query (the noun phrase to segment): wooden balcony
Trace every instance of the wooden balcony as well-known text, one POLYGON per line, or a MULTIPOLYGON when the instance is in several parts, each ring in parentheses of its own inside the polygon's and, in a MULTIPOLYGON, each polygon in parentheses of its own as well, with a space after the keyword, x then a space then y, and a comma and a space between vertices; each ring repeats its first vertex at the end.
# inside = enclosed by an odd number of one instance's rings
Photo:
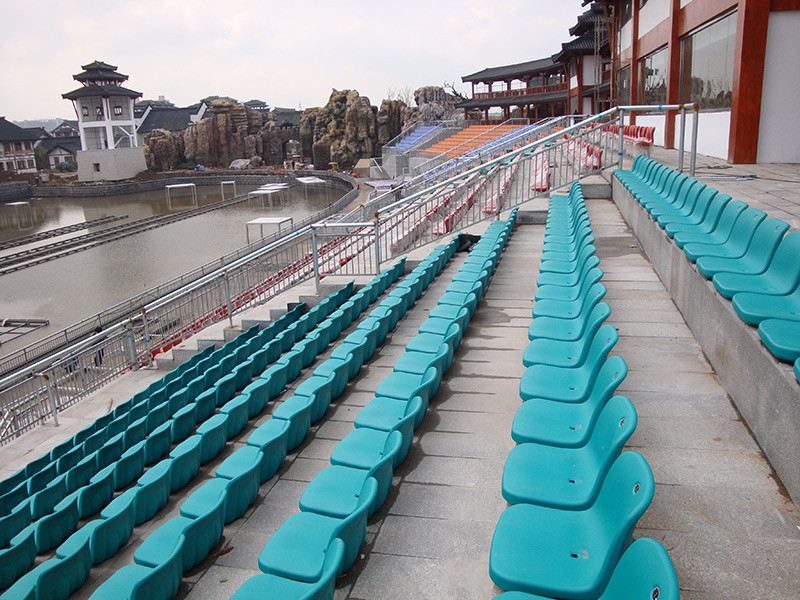
POLYGON ((473 99, 479 100, 520 97, 564 91, 568 90, 569 86, 568 82, 531 87, 508 90, 476 93, 473 95, 473 99))

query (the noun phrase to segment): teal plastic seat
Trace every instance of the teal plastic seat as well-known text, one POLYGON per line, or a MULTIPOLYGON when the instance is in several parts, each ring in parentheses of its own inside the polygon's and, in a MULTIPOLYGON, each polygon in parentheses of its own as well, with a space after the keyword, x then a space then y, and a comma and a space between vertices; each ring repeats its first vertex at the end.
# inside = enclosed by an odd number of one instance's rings
POLYGON ((26 598, 48 600, 66 600, 72 591, 76 590, 85 580, 89 573, 91 566, 91 559, 88 539, 84 539, 81 544, 72 544, 70 553, 62 553, 62 557, 49 558, 41 563, 14 583, 3 595, 4 598, 26 598))
POLYGON ((783 361, 793 363, 800 357, 800 321, 790 321, 779 319, 767 319, 760 322, 758 329, 759 336, 764 344, 774 356, 783 361))
POLYGON ((114 572, 111 577, 101 584, 89 598, 92 600, 171 600, 177 594, 183 574, 183 552, 186 541, 183 536, 178 536, 168 541, 169 545, 165 548, 162 561, 154 567, 138 564, 126 565, 114 572))
MULTIPOLYGON (((679 585, 673 564, 666 549, 658 542, 649 538, 639 538, 632 543, 623 554, 615 567, 608 584, 598 600, 640 599, 645 600, 679 600, 679 585)), ((496 596, 494 600, 549 600, 541 596, 520 592, 506 592, 496 596)))
POLYGON ((492 540, 489 563, 490 577, 501 588, 512 591, 521 591, 552 597, 579 600, 596 599, 606 586, 638 520, 650 504, 654 490, 653 476, 645 459, 637 453, 627 452, 619 456, 611 467, 595 502, 586 510, 570 511, 530 504, 516 504, 505 510, 499 520, 492 540))
POLYGON ((325 557, 319 579, 313 582, 305 582, 271 574, 262 574, 254 576, 244 582, 234 594, 230 600, 261 600, 264 596, 264 590, 269 590, 270 597, 276 600, 325 600, 333 597, 336 579, 341 570, 341 566, 344 554, 344 543, 338 538, 331 542, 325 553, 325 557))
POLYGON ((421 376, 431 368, 436 368, 438 375, 432 384, 432 389, 437 389, 441 383, 442 374, 447 370, 452 362, 452 350, 448 344, 442 342, 435 353, 409 351, 408 349, 395 361, 394 372, 402 372, 421 376))
POLYGON ((37 554, 36 533, 36 525, 29 525, 10 539, 8 547, 0 548, 0 589, 8 587, 30 568, 34 562, 37 554))
POLYGON ((574 260, 551 260, 543 262, 540 267, 540 273, 550 273, 567 275, 578 272, 585 262, 596 252, 596 248, 592 244, 583 248, 574 260))
POLYGON ((551 317, 539 317, 533 320, 528 331, 529 340, 543 339, 567 341, 577 341, 582 337, 588 324, 595 322, 604 322, 611 312, 609 305, 598 300, 584 304, 579 315, 573 319, 563 319, 551 317))
POLYGON ((302 351, 292 349, 281 357, 276 364, 281 365, 285 365, 286 371, 286 378, 287 382, 295 380, 299 375, 303 367, 303 358, 302 351))
POLYGON ((76 528, 80 518, 77 492, 73 492, 56 505, 53 512, 44 516, 31 524, 35 531, 36 549, 39 554, 59 546, 76 528))
POLYGON ((610 357, 601 368, 595 380, 593 388, 586 401, 579 403, 566 403, 537 398, 532 398, 523 402, 514 417, 511 434, 516 443, 532 442, 563 447, 579 447, 584 445, 591 434, 598 415, 627 373, 627 366, 621 357, 610 357))
MULTIPOLYGON (((711 231, 717 224, 722 213, 726 206, 732 199, 728 194, 716 193, 708 204, 707 208, 703 214, 696 214, 691 217, 684 219, 672 221, 664 224, 664 230, 671 239, 675 234, 680 232, 703 231, 711 231)), ((704 193, 714 193, 713 188, 707 187, 704 193)))
POLYGON ((215 389, 217 390, 216 401, 216 406, 218 407, 223 405, 230 401, 236 394, 236 375, 233 373, 228 373, 218 379, 215 385, 215 389))
POLYGON ((287 444, 287 448, 290 452, 302 444, 309 432, 311 424, 311 414, 313 409, 314 399, 306 396, 299 396, 293 395, 280 404, 272 414, 273 420, 279 420, 288 423, 287 444))
POLYGON ((603 273, 599 268, 593 267, 581 273, 580 278, 575 286, 545 285, 537 288, 535 295, 535 300, 538 301, 548 299, 563 301, 572 301, 576 300, 590 287, 601 280, 603 273))
POLYGON ((511 504, 527 503, 567 510, 583 510, 595 502, 601 485, 611 465, 635 429, 637 421, 637 414, 631 402, 625 397, 617 396, 608 401, 602 410, 585 445, 575 448, 560 447, 531 442, 520 444, 511 450, 503 470, 502 489, 503 497, 511 504))
POLYGON ((198 488, 185 500, 180 509, 181 515, 168 520, 150 534, 134 552, 134 560, 137 564, 154 568, 163 563, 175 540, 185 536, 186 541, 182 555, 182 570, 189 570, 204 560, 208 553, 220 540, 224 525, 226 490, 225 481, 219 482, 215 479, 211 479, 198 488))
POLYGON ((145 466, 145 442, 141 441, 124 452, 120 459, 115 463, 114 474, 115 489, 120 490, 124 488, 141 476, 145 466))
POLYGON ((414 424, 415 429, 420 425, 428 408, 430 397, 437 391, 433 387, 437 380, 441 381, 441 375, 436 368, 430 368, 422 375, 399 372, 394 372, 385 377, 377 387, 375 393, 376 397, 382 396, 406 401, 410 401, 417 396, 422 400, 423 406, 414 424))
POLYGON ((585 305, 599 302, 605 295, 608 289, 601 283, 596 283, 588 287, 585 292, 577 300, 560 300, 544 299, 536 302, 532 310, 532 314, 534 319, 542 317, 550 317, 562 319, 573 319, 579 316, 584 309, 585 305))
POLYGON ((67 492, 71 493, 87 484, 92 475, 96 473, 96 454, 94 453, 85 457, 80 461, 66 473, 67 492))
POLYGON ((525 370, 520 382, 520 396, 524 401, 533 398, 542 398, 564 402, 582 402, 588 398, 596 377, 608 354, 618 340, 618 333, 613 327, 609 329, 600 329, 593 339, 585 360, 582 365, 570 368, 558 367, 542 364, 535 364, 525 370))
POLYGON ((192 403, 178 410, 173 416, 171 420, 171 439, 176 443, 185 439, 194 431, 196 424, 196 405, 192 403))
POLYGON ((278 364, 276 363, 267 368, 262 374, 260 378, 261 379, 269 382, 269 398, 273 399, 279 395, 287 385, 287 366, 284 364, 278 364))
POLYGON ((346 466, 367 471, 370 477, 374 477, 378 485, 375 500, 375 506, 379 507, 385 499, 391 486, 394 460, 395 455, 399 452, 403 444, 402 434, 398 431, 385 432, 366 428, 358 428, 353 431, 337 444, 330 456, 331 464, 346 466))
POLYGON ((171 432, 171 422, 164 422, 152 431, 145 440, 145 463, 149 465, 159 460, 167 454, 172 443, 171 432))
POLYGON ((702 188, 692 201, 679 210, 669 211, 665 211, 654 217, 660 227, 663 229, 668 225, 674 223, 697 223, 701 222, 707 211, 713 199, 719 193, 716 189, 703 185, 702 188))
MULTIPOLYGON (((31 520, 36 520, 45 515, 51 513, 56 504, 62 500, 67 494, 66 475, 60 475, 41 490, 33 494, 30 498, 30 504, 26 503, 29 509, 31 520)), ((11 535, 12 536, 21 531, 21 527, 11 535)))
POLYGON ((731 258, 739 258, 744 254, 759 225, 766 217, 766 213, 757 209, 749 208, 742 212, 731 230, 730 235, 720 242, 699 243, 695 242, 689 242, 683 246, 683 251, 692 262, 696 262, 700 256, 731 258))
POLYGON ((78 500, 78 505, 80 518, 84 519, 98 512, 110 501, 113 496, 115 488, 115 482, 114 477, 115 465, 112 464, 97 472, 90 480, 89 484, 81 488, 76 492, 78 500))
POLYGON ((251 381, 253 377, 253 362, 247 358, 233 369, 232 373, 234 376, 234 383, 236 391, 240 391, 246 387, 251 381))
POLYGON ((276 419, 270 419, 253 431, 246 441, 246 445, 254 447, 263 453, 262 470, 260 474, 260 479, 262 483, 273 476, 283 464, 286 457, 288 445, 289 422, 276 419))
POLYGON ((688 243, 700 243, 709 244, 722 243, 727 240, 733 227, 741 213, 749 207, 746 203, 739 201, 730 201, 723 210, 718 221, 714 224, 712 228, 707 227, 694 229, 689 231, 676 233, 672 238, 681 249, 688 243))
POLYGON ((777 247, 769 265, 763 273, 757 275, 730 273, 718 273, 713 276, 712 281, 718 292, 726 298, 731 298, 738 292, 749 292, 774 295, 785 295, 791 293, 800 283, 800 231, 791 231, 785 235, 777 247))
POLYGON ((788 223, 778 219, 765 219, 757 227, 744 253, 738 257, 702 256, 697 259, 696 264, 699 272, 709 279, 719 272, 729 272, 745 274, 761 274, 767 269, 782 238, 789 228, 788 223))
POLYGON ((198 426, 195 433, 202 438, 200 452, 200 463, 204 464, 216 457, 225 446, 228 439, 228 415, 220 413, 214 415, 198 426))
POLYGON ((365 359, 366 348, 370 341, 363 333, 356 331, 354 336, 349 335, 331 351, 330 358, 345 361, 350 361, 347 375, 349 380, 356 376, 362 367, 365 359))
POLYGON ((123 446, 128 449, 145 440, 147 433, 147 420, 146 416, 144 416, 131 422, 128 428, 123 435, 123 446))
POLYGON ((334 377, 330 376, 324 376, 315 374, 305 380, 296 387, 294 391, 294 396, 304 396, 312 400, 312 405, 310 415, 311 423, 316 423, 324 416, 330 406, 332 398, 332 388, 334 381, 334 377))
POLYGON ((168 455, 172 459, 170 469, 170 492, 175 492, 183 487, 194 478, 198 471, 201 463, 201 454, 202 436, 198 435, 193 435, 174 447, 168 455))
POLYGON ((225 485, 226 494, 224 523, 229 523, 241 516, 254 501, 258 493, 259 487, 262 482, 261 475, 264 468, 263 464, 265 457, 261 450, 252 446, 245 446, 238 449, 221 463, 214 473, 217 480, 228 481, 225 485))
POLYGON ((598 256, 590 256, 577 271, 569 273, 540 273, 537 278, 536 283, 538 287, 550 286, 551 285, 573 287, 579 284, 583 273, 594 268, 597 268, 600 263, 598 256))
POLYGON ((547 364, 552 366, 569 368, 579 366, 585 362, 592 340, 602 332, 609 333, 608 329, 613 329, 612 325, 603 325, 605 318, 600 318, 603 312, 596 312, 593 319, 587 321, 580 338, 574 341, 554 340, 546 338, 538 338, 531 341, 523 353, 523 365, 529 367, 535 364, 547 364))
POLYGON ((377 484, 374 478, 368 476, 356 496, 346 486, 328 487, 327 502, 314 502, 314 497, 306 499, 304 510, 289 517, 270 538, 258 558, 258 565, 262 572, 311 583, 321 578, 329 545, 336 539, 344 541, 344 554, 340 568, 341 572, 348 571, 358 556, 358 552, 366 537, 367 512, 375 497, 377 484), (347 508, 351 511, 343 516, 329 514, 347 508), (326 512, 316 512, 316 508, 326 512))
POLYGON ((741 292, 734 295, 732 299, 733 308, 743 321, 752 325, 758 325, 762 321, 768 319, 778 319, 790 321, 800 321, 800 286, 788 295, 773 295, 748 292, 741 292))
MULTIPOLYGON (((23 500, 7 515, 0 519, 0 548, 7 546, 13 537, 14 537, 30 524, 32 519, 31 510, 31 504, 30 500, 23 500)), ((49 512, 53 512, 51 507, 49 512)))
POLYGON ((252 418, 262 413, 269 401, 269 384, 262 379, 258 379, 245 387, 242 391, 242 395, 248 397, 248 418, 252 418))
POLYGON ((159 510, 165 506, 169 498, 171 486, 171 459, 167 458, 161 461, 146 471, 137 481, 138 490, 136 494, 134 514, 135 514, 135 525, 139 525, 151 519, 159 510))
POLYGON ((236 435, 246 426, 249 416, 250 411, 249 404, 249 396, 243 395, 238 395, 221 407, 220 413, 228 416, 228 429, 227 434, 229 439, 236 435))
MULTIPOLYGON (((439 334, 425 333, 419 334, 410 340, 406 345, 406 352, 422 352, 430 354, 435 354, 439 352, 439 348, 442 343, 446 343, 450 349, 449 355, 451 360, 457 346, 457 340, 460 340, 461 334, 461 329, 458 324, 452 323, 444 334, 439 334)), ((445 370, 449 369, 450 363, 448 362, 445 370)))
POLYGON ((413 441, 414 424, 418 421, 424 405, 420 397, 416 396, 409 401, 382 397, 375 397, 361 409, 356 417, 354 424, 356 428, 368 428, 384 432, 399 431, 403 438, 403 443, 395 456, 393 469, 401 464, 407 455, 413 441))
POLYGON ((350 378, 352 363, 355 359, 354 354, 347 354, 345 358, 330 358, 316 367, 313 374, 324 378, 329 378, 331 382, 330 392, 331 400, 338 398, 343 392, 350 378))

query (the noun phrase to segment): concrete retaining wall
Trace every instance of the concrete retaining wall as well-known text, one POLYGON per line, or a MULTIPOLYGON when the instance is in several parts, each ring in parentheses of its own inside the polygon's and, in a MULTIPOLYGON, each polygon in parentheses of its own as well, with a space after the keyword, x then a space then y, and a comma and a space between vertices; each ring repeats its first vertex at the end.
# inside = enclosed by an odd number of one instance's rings
POLYGON ((618 180, 613 177, 613 199, 631 228, 724 386, 778 475, 796 506, 800 505, 800 388, 790 365, 776 360, 761 342, 756 329, 744 323, 734 311, 731 302, 719 294, 711 282, 701 275, 679 247, 672 241, 618 180))
MULTIPOLYGON (((222 181, 234 180, 240 185, 260 185, 286 181, 291 182, 294 178, 289 175, 242 175, 235 173, 219 175, 198 175, 163 178, 147 181, 89 185, 65 186, 37 186, 32 188, 33 197, 96 197, 131 194, 154 191, 163 191, 166 185, 185 183, 193 183, 198 186, 219 186, 222 181)), ((335 173, 315 171, 311 172, 302 172, 302 175, 311 175, 324 179, 332 186, 347 191, 354 189, 358 185, 355 179, 347 175, 335 173)))

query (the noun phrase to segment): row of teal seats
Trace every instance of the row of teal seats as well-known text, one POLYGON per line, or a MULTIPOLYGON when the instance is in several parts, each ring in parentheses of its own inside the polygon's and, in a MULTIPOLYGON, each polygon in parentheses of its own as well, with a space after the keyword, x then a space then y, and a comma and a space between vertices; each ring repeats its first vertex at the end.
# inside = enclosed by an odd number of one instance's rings
POLYGON ((677 598, 677 580, 666 549, 652 539, 630 544, 634 526, 651 502, 654 488, 653 476, 643 456, 632 452, 619 454, 636 427, 637 414, 629 399, 611 395, 628 372, 624 359, 606 356, 619 338, 614 326, 603 324, 611 309, 600 301, 605 292, 581 187, 576 182, 567 196, 551 196, 528 348, 523 352, 523 362, 527 369, 520 384, 523 403, 514 418, 511 437, 519 444, 511 451, 505 465, 502 482, 502 495, 512 506, 501 515, 492 542, 489 568, 494 583, 509 591, 497 597, 505 599, 564 598, 586 600, 620 598, 677 598))
POLYGON ((762 342, 780 360, 796 363, 800 358, 800 269, 800 231, 787 232, 790 226, 780 219, 770 218, 762 211, 750 207, 696 180, 673 170, 653 160, 639 156, 629 171, 617 170, 615 175, 631 194, 696 265, 699 272, 710 280, 721 295, 732 300, 734 311, 748 324, 756 326, 762 342))
MULTIPOLYGON (((153 464, 168 452, 171 444, 186 436, 178 432, 186 428, 188 411, 192 413, 192 422, 206 418, 215 407, 207 402, 193 402, 176 392, 177 398, 183 399, 179 404, 174 396, 168 401, 163 401, 163 393, 154 392, 150 395, 140 395, 123 404, 127 411, 85 440, 78 449, 91 453, 56 477, 41 490, 20 502, 7 516, 0 519, 0 531, 2 546, 0 550, 0 589, 9 585, 31 565, 36 555, 54 548, 76 529, 79 519, 85 519, 101 510, 113 497, 114 492, 127 486, 141 474, 146 464, 153 464), (128 424, 124 431, 109 430, 111 423, 125 420, 128 424)), ((250 330, 225 347, 232 354, 258 330, 250 330)), ((297 318, 300 310, 294 310, 284 321, 274 323, 281 327, 297 318)), ((65 464, 59 460, 58 467, 65 464)))
MULTIPOLYGON (((200 373, 206 372, 206 364, 213 364, 233 351, 256 334, 256 329, 244 333, 218 350, 211 346, 196 354, 189 360, 175 368, 145 390, 99 418, 69 439, 53 448, 49 453, 30 463, 12 476, 0 483, 0 517, 9 514, 23 498, 42 490, 56 477, 65 473, 116 435, 126 431, 132 423, 147 414, 149 408, 143 401, 154 394, 160 393, 163 401, 170 395, 186 385, 200 373)), ((255 341, 266 343, 302 314, 303 306, 298 305, 259 333, 255 341)), ((5 541, 0 538, 0 547, 5 546, 5 541)))
MULTIPOLYGON (((427 319, 396 362, 393 371, 376 387, 375 396, 357 415, 354 430, 336 446, 330 457, 331 465, 322 470, 308 485, 299 502, 300 512, 291 517, 272 535, 258 558, 258 565, 263 574, 252 577, 238 589, 232 598, 240 600, 268 597, 278 599, 333 599, 336 578, 352 566, 366 537, 367 520, 383 503, 391 486, 393 471, 405 458, 413 441, 413 431, 421 424, 429 404, 453 358, 453 354, 495 267, 513 225, 516 211, 507 222, 493 222, 470 254, 427 319)), ((449 244, 452 253, 457 245, 456 239, 449 244)))
MULTIPOLYGON (((93 514, 109 501, 115 490, 125 486, 142 473, 145 464, 151 464, 169 452, 169 458, 152 468, 140 478, 131 502, 137 505, 136 524, 149 519, 166 503, 166 497, 160 490, 168 484, 167 494, 182 487, 194 477, 200 464, 216 456, 231 435, 239 431, 246 421, 248 409, 262 410, 267 401, 267 385, 252 393, 253 401, 248 403, 228 399, 228 394, 218 393, 226 374, 204 396, 210 401, 203 401, 203 393, 192 402, 180 391, 175 393, 188 404, 182 407, 172 405, 168 410, 163 403, 147 415, 149 436, 126 451, 120 459, 99 473, 98 480, 70 495, 57 505, 52 518, 41 519, 27 529, 34 530, 35 537, 25 530, 17 536, 0 568, 0 575, 4 581, 11 581, 27 569, 45 542, 48 549, 58 544, 74 530, 78 519, 93 514), (196 423, 206 420, 197 429, 199 434, 177 445, 170 453, 170 446, 188 436, 196 423), (221 403, 220 415, 207 419, 221 403), (124 473, 124 481, 120 482, 120 472, 124 473), (91 509, 84 509, 84 500, 91 509)), ((99 534, 89 527, 79 531, 58 548, 57 557, 75 559, 77 550, 90 536, 92 545, 105 546, 106 542, 97 540, 109 527, 101 527, 99 534), (58 556, 63 550, 65 557, 58 556)), ((39 579, 57 565, 51 561, 47 561, 22 579, 6 593, 14 597, 31 588, 39 590, 51 588, 39 585, 39 579)), ((240 360, 248 359, 242 348, 252 348, 258 330, 252 328, 227 345, 240 360)), ((332 312, 353 290, 349 284, 331 296, 320 314, 332 312)), ((296 323, 302 307, 297 307, 282 323, 283 327, 296 323)), ((231 391, 231 395, 246 385, 249 381, 242 381, 231 391)), ((108 525, 112 530, 125 519, 117 514, 116 525, 108 525)), ((159 397, 158 392, 153 392, 149 398, 159 397)), ((224 368, 234 368, 234 362, 224 368)))
MULTIPOLYGON (((93 598, 126 598, 143 597, 138 588, 154 578, 169 577, 170 585, 162 585, 158 598, 173 598, 183 572, 201 562, 221 537, 223 526, 241 516, 256 497, 260 485, 272 477, 280 467, 290 449, 289 424, 278 419, 274 418, 257 429, 247 439, 246 446, 236 451, 216 469, 214 478, 206 482, 180 506, 180 516, 170 520, 148 537, 134 554, 135 564, 121 568, 93 594, 93 598), (182 546, 180 554, 175 556, 170 550, 178 545, 182 546)), ((390 270, 377 277, 331 315, 328 320, 341 320, 334 338, 325 341, 325 346, 339 337, 340 333, 403 272, 405 266, 403 260, 390 270)), ((233 432, 228 431, 228 437, 240 432, 248 418, 260 413, 276 391, 270 382, 278 372, 267 369, 256 381, 248 385, 235 400, 239 406, 247 407, 233 432)), ((349 363, 343 371, 333 373, 314 394, 329 399, 340 394, 346 385, 349 363)), ((300 356, 306 352, 303 339, 290 350, 300 356)), ((314 375, 297 388, 296 393, 311 380, 319 377, 314 375)), ((284 375, 278 394, 288 381, 284 375)), ((321 342, 316 348, 321 353, 324 347, 321 342)), ((298 375, 290 375, 289 382, 298 375)))

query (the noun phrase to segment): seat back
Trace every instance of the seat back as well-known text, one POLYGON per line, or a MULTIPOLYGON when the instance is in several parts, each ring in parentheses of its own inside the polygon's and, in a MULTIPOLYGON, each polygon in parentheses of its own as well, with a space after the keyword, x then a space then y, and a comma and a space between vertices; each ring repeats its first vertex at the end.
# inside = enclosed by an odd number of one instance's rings
POLYGON ((608 354, 619 339, 619 335, 615 327, 608 325, 603 325, 596 333, 591 343, 583 368, 587 370, 587 374, 591 383, 600 370, 608 354))
MULTIPOLYGON (((603 474, 607 473, 612 463, 637 426, 637 412, 629 399, 623 396, 615 396, 606 403, 598 417, 587 445, 587 449, 591 452, 599 473, 603 474)), ((604 479, 601 475, 598 480, 604 479)))
POLYGON ((757 228, 766 217, 766 213, 760 210, 752 208, 747 208, 739 217, 733 227, 727 241, 727 245, 733 248, 744 250, 748 246, 754 235, 757 228))
MULTIPOLYGON (((732 201, 727 204, 720 217, 715 228, 708 234, 715 239, 723 241, 729 237, 730 233, 739 217, 741 213, 749 207, 746 203, 739 201, 732 201)), ((709 239, 709 242, 714 240, 709 239)))
POLYGON ((667 551, 660 543, 649 538, 639 538, 631 544, 621 557, 611 576, 608 584, 599 600, 615 600, 621 598, 632 600, 679 600, 679 586, 674 567, 667 551))
POLYGON ((592 508, 597 514, 607 533, 613 536, 612 546, 616 551, 617 557, 628 536, 632 531, 638 520, 649 506, 654 494, 654 480, 651 469, 643 456, 635 452, 623 452, 612 464, 603 483, 597 500, 592 508))

